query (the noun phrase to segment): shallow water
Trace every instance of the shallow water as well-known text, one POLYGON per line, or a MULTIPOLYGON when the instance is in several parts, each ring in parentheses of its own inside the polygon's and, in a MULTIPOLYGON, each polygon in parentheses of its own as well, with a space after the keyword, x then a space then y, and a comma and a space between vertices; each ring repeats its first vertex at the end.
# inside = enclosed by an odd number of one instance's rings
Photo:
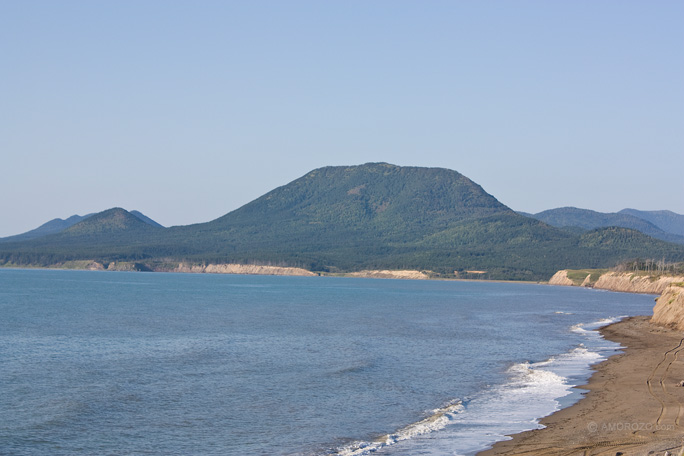
POLYGON ((589 365, 614 352, 617 346, 598 337, 590 323, 651 312, 654 297, 529 284, 181 274, 0 270, 0 454, 201 454, 212 455, 265 454, 472 454, 508 433, 536 427, 536 419, 578 399, 579 393, 571 388, 589 376, 589 365))

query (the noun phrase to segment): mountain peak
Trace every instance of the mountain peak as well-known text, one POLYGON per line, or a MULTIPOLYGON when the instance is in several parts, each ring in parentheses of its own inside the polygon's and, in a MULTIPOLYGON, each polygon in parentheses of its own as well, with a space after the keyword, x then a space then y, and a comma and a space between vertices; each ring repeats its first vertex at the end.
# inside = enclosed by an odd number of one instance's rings
POLYGON ((288 184, 278 188, 224 217, 233 218, 239 214, 258 213, 275 210, 289 212, 293 215, 309 217, 311 222, 334 222, 346 224, 375 218, 394 219, 391 223, 404 225, 408 222, 419 219, 429 223, 487 215, 510 210, 472 181, 458 172, 442 168, 403 167, 386 163, 368 163, 354 166, 335 166, 319 168, 288 184))
POLYGON ((156 228, 134 214, 122 208, 115 207, 93 215, 68 228, 64 232, 71 235, 91 234, 100 233, 109 233, 133 230, 146 230, 156 228))

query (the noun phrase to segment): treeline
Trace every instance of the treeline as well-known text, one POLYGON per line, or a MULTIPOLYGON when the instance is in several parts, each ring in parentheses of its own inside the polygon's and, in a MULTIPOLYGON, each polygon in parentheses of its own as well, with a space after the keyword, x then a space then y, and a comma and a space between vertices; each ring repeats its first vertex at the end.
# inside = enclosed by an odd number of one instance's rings
POLYGON ((635 259, 621 262, 611 269, 616 272, 645 272, 651 274, 669 274, 673 275, 684 274, 684 262, 668 262, 663 258, 659 260, 653 259, 635 259))

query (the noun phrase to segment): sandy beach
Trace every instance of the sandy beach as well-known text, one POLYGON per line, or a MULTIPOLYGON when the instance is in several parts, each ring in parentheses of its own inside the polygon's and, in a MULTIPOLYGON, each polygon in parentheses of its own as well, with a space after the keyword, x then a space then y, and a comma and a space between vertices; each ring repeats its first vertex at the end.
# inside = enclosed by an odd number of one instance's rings
POLYGON ((614 356, 596 366, 596 371, 584 388, 588 391, 585 397, 573 406, 557 412, 540 421, 546 428, 517 434, 510 440, 499 442, 492 449, 479 453, 478 456, 510 455, 584 455, 625 455, 684 455, 684 388, 678 385, 684 378, 684 333, 650 324, 650 317, 633 317, 601 329, 605 338, 619 343, 626 348, 622 353, 614 356))

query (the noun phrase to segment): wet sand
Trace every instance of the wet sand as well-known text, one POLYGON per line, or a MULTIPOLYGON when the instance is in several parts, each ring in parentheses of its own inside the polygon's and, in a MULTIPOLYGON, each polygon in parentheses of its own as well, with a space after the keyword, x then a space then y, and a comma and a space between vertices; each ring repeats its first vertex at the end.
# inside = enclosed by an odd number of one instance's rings
POLYGON ((684 332, 651 325, 649 317, 634 317, 600 329, 605 338, 619 343, 626 348, 622 353, 614 356, 596 366, 594 374, 583 389, 588 390, 585 397, 573 406, 557 412, 540 421, 546 428, 517 434, 510 440, 499 442, 491 449, 478 454, 478 456, 510 455, 569 456, 595 456, 680 455, 684 454, 684 388, 678 385, 684 378, 684 332))

